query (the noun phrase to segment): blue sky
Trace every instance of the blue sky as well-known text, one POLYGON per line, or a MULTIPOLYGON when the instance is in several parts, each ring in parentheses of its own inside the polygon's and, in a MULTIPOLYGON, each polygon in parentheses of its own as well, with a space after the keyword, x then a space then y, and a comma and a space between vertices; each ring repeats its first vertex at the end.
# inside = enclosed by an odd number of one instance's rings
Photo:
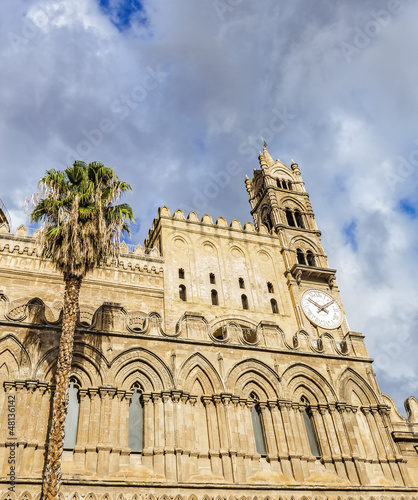
POLYGON ((147 20, 146 14, 141 1, 139 0, 123 0, 119 1, 105 0, 99 0, 99 5, 103 13, 108 16, 112 23, 121 31, 125 31, 131 27, 132 21, 146 24, 147 20))
POLYGON ((24 198, 35 190, 40 177, 47 168, 63 168, 75 158, 86 161, 99 160, 112 167, 135 189, 126 200, 133 208, 138 222, 133 229, 132 242, 142 242, 160 205, 191 210, 245 222, 252 219, 243 177, 258 166, 257 155, 265 137, 272 155, 289 165, 292 158, 299 163, 329 258, 330 266, 338 270, 337 279, 351 329, 364 332, 382 390, 393 396, 402 411, 403 400, 411 394, 418 395, 418 309, 418 247, 417 243, 418 141, 417 122, 418 94, 417 33, 418 4, 409 0, 390 1, 268 0, 211 0, 203 3, 195 0, 124 1, 112 0, 18 0, 0 3, 0 65, 0 154, 2 182, 0 197, 12 216, 14 229, 29 222, 23 208, 24 198), (233 175, 224 176, 230 162, 238 163, 233 175), (391 345, 402 342, 402 355, 391 345))

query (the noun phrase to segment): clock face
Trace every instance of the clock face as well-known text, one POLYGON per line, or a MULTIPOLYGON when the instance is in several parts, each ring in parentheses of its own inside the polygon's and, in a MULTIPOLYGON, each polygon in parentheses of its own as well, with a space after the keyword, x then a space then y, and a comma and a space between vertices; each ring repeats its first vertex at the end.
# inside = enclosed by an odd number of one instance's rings
POLYGON ((323 291, 317 290, 308 290, 302 295, 301 304, 302 308, 305 314, 312 323, 325 329, 334 329, 339 327, 342 322, 342 313, 340 308, 335 299, 323 291))

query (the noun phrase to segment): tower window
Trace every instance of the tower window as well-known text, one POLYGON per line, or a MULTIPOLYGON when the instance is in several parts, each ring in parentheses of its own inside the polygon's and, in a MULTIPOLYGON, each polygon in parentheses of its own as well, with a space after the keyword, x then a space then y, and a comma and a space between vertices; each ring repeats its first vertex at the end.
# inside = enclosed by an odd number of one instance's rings
POLYGON ((131 390, 134 389, 131 399, 129 409, 129 447, 132 452, 142 452, 143 448, 143 435, 144 431, 143 418, 143 407, 140 400, 141 392, 142 392, 140 386, 136 382, 131 390))
POLYGON ((251 416, 255 441, 256 449, 257 453, 263 456, 267 455, 265 439, 265 435, 263 426, 262 417, 258 403, 259 401, 258 396, 254 393, 250 393, 250 398, 255 402, 251 409, 251 416))
POLYGON ((285 211, 287 224, 292 227, 294 227, 296 226, 292 211, 288 208, 286 208, 285 211))
POLYGON ((269 231, 273 228, 273 224, 272 222, 271 215, 268 208, 266 207, 264 207, 261 214, 261 222, 266 226, 269 231))
POLYGON ((277 301, 274 299, 271 299, 270 301, 273 315, 274 314, 278 314, 278 310, 277 301))
POLYGON ((216 280, 215 275, 214 273, 211 273, 209 274, 210 284, 216 284, 216 280))
POLYGON ((249 308, 248 299, 246 295, 244 294, 242 295, 241 296, 242 306, 244 310, 248 310, 249 308))
POLYGON ((185 273, 184 269, 180 268, 178 271, 179 279, 184 279, 185 277, 185 273))
POLYGON ((271 282, 267 282, 267 286, 269 294, 270 293, 274 293, 274 287, 272 283, 271 282))
POLYGON ((300 228, 304 228, 303 219, 300 211, 299 210, 295 210, 294 213, 294 217, 296 222, 296 226, 300 228))
POLYGON ((182 301, 186 301, 187 296, 186 295, 186 287, 184 285, 180 285, 179 288, 179 297, 182 301))
POLYGON ((239 278, 239 286, 241 289, 245 289, 245 285, 244 280, 243 278, 239 278))
POLYGON ((212 291, 211 289, 211 299, 212 305, 217 305, 219 304, 218 299, 218 295, 217 291, 213 289, 212 291))
POLYGON ((308 439, 312 455, 318 458, 321 456, 319 450, 319 446, 315 429, 315 426, 310 408, 309 402, 306 398, 302 397, 301 402, 307 405, 303 413, 303 419, 308 439))
POLYGON ((306 254, 307 262, 309 266, 316 266, 315 257, 312 251, 308 250, 306 254))
POLYGON ((303 252, 299 247, 297 250, 297 260, 298 264, 305 265, 306 265, 306 263, 305 256, 303 252))
POLYGON ((68 390, 68 396, 69 398, 68 403, 67 414, 65 424, 65 428, 64 449, 73 449, 76 444, 77 434, 79 415, 79 388, 80 386, 76 378, 70 378, 70 382, 68 390))

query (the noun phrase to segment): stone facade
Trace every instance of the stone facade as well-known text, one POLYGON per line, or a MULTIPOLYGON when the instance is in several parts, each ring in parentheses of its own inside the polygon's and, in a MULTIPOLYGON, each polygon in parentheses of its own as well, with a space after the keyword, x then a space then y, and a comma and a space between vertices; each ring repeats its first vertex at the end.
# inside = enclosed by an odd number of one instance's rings
MULTIPOLYGON (((418 402, 413 396, 407 400, 407 419, 400 415, 391 399, 379 391, 362 334, 349 330, 335 278, 336 270, 330 270, 298 165, 293 161, 290 168, 272 159, 265 147, 260 156, 260 167, 246 183, 255 225, 210 218, 161 208, 145 242, 130 252, 124 243, 118 265, 98 268, 83 281, 73 359, 72 382, 77 395, 72 423, 75 442, 63 451, 63 499, 170 499, 174 500, 356 498, 418 499, 418 402), (321 326, 321 318, 330 319, 329 327, 321 326), (132 430, 141 434, 138 442, 132 430)), ((63 281, 48 262, 39 260, 33 240, 22 226, 12 235, 6 220, 0 226, 0 433, 0 498, 32 499, 39 498, 62 309, 63 281), (10 492, 10 454, 15 462, 16 488, 10 492)))

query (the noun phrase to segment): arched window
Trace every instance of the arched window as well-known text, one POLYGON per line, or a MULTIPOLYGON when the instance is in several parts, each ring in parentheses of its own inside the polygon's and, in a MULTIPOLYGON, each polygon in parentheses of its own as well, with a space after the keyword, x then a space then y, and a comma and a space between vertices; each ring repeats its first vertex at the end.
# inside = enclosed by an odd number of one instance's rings
POLYGON ((306 254, 307 262, 309 266, 316 266, 315 257, 312 251, 310 250, 308 250, 306 254))
POLYGON ((286 208, 285 211, 287 223, 289 226, 294 227, 296 226, 292 211, 288 208, 286 208))
POLYGON ((68 391, 69 398, 65 427, 64 449, 73 449, 76 443, 79 414, 79 389, 80 385, 76 378, 72 377, 71 376, 68 391))
POLYGON ((211 289, 211 297, 212 305, 218 305, 218 295, 217 291, 213 289, 212 291, 211 289))
POLYGON ((246 295, 245 294, 241 295, 242 305, 242 306, 244 310, 248 310, 249 308, 248 299, 246 295))
POLYGON ((214 284, 216 283, 215 274, 213 273, 211 273, 209 274, 210 284, 214 284))
POLYGON ((274 293, 274 287, 272 283, 271 282, 267 282, 267 286, 269 294, 270 293, 274 293))
POLYGON ((239 286, 241 289, 245 289, 245 285, 244 280, 243 278, 239 278, 239 286))
POLYGON ((296 222, 296 226, 300 228, 304 228, 303 220, 302 215, 300 211, 296 209, 294 212, 294 217, 296 222))
POLYGON ((137 383, 132 386, 131 390, 133 389, 134 391, 131 398, 129 409, 129 441, 128 441, 131 452, 142 452, 143 448, 143 434, 144 430, 143 419, 143 407, 140 398, 142 391, 138 383, 137 383))
POLYGON ((297 250, 297 260, 298 264, 305 265, 306 265, 306 262, 304 253, 299 247, 297 250))
POLYGON ((306 398, 302 397, 300 402, 306 405, 303 414, 303 419, 308 439, 312 455, 318 458, 321 456, 315 428, 315 425, 313 421, 312 414, 310 408, 309 402, 306 398))
POLYGON ((184 279, 185 275, 184 269, 180 268, 178 271, 179 277, 179 279, 184 279))
POLYGON ((277 179, 277 186, 282 189, 282 183, 281 179, 277 179))
POLYGON ((262 418, 259 406, 259 397, 254 393, 250 393, 250 398, 255 402, 251 409, 251 415, 253 427, 255 442, 256 446, 256 450, 259 454, 263 456, 267 455, 265 439, 265 435, 263 425, 262 418))
POLYGON ((270 301, 273 315, 274 314, 278 314, 278 310, 277 301, 274 299, 271 299, 270 301))
POLYGON ((187 296, 186 295, 186 287, 184 285, 180 285, 179 288, 179 297, 182 301, 186 301, 187 296))

